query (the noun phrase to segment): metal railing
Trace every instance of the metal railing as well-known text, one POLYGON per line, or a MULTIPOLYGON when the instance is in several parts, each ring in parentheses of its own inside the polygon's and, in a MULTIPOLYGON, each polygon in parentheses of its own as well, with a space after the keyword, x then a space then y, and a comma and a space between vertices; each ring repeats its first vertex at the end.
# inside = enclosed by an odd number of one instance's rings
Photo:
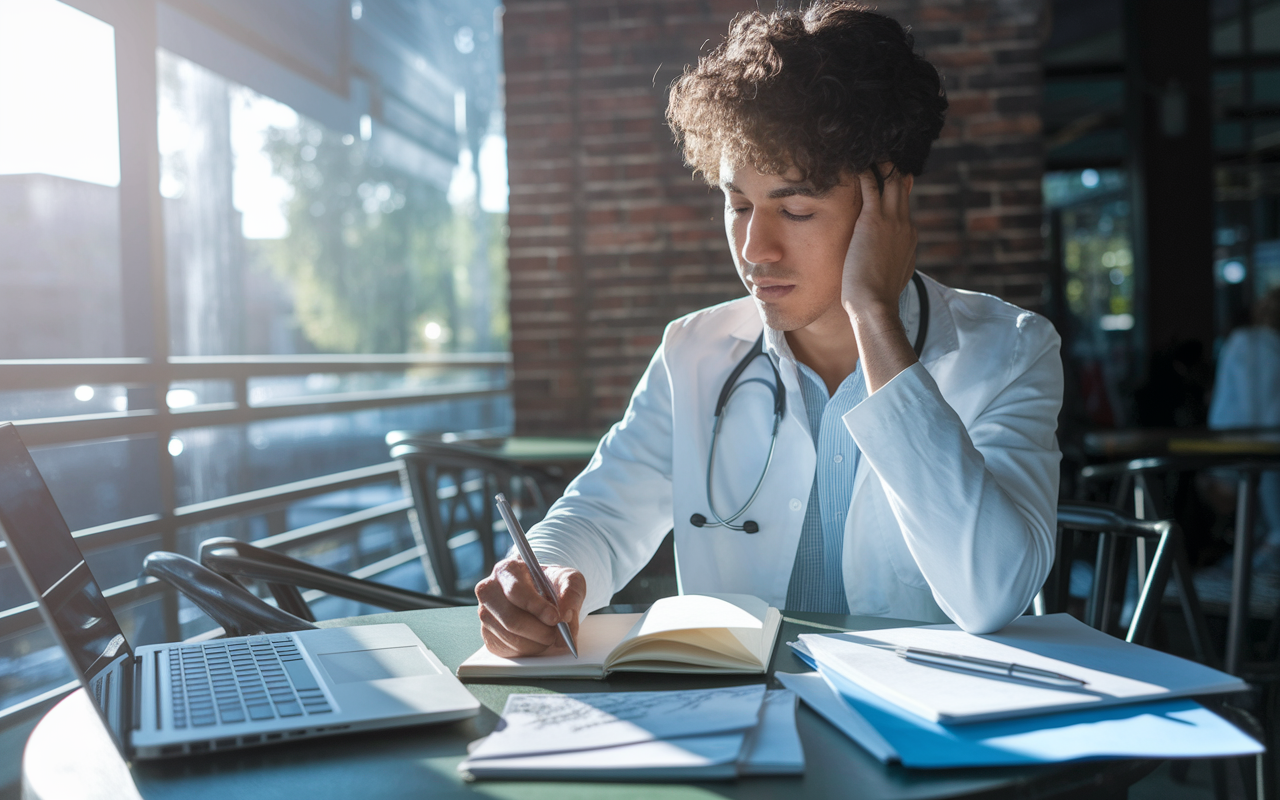
POLYGON ((157 408, 15 421, 28 447, 148 434, 171 433, 174 429, 248 423, 307 415, 339 413, 441 400, 488 396, 507 392, 487 384, 465 385, 431 390, 399 389, 318 395, 253 403, 249 401, 248 381, 255 378, 341 373, 382 372, 428 367, 456 369, 506 367, 511 361, 508 353, 484 353, 460 355, 429 355, 174 357, 159 363, 144 359, 0 360, 0 387, 7 391, 28 391, 91 384, 165 387, 177 381, 210 380, 231 381, 234 401, 169 410, 163 403, 163 392, 158 392, 157 408))
MULTIPOLYGON (((26 445, 36 447, 145 435, 156 436, 164 505, 159 512, 72 532, 81 550, 86 553, 158 536, 158 549, 178 550, 178 532, 196 525, 245 517, 283 508, 301 500, 346 489, 399 481, 399 463, 391 461, 186 505, 174 504, 172 459, 167 450, 168 439, 177 430, 199 427, 234 425, 282 419, 508 395, 509 353, 483 353, 460 355, 273 356, 201 358, 177 357, 158 362, 142 359, 89 359, 0 361, 0 391, 22 391, 60 389, 89 384, 152 388, 155 408, 107 413, 14 421, 26 445), (326 394, 250 403, 249 382, 254 379, 305 375, 404 371, 429 367, 450 372, 469 369, 502 369, 501 379, 414 388, 326 394), (177 381, 231 381, 234 401, 170 410, 163 401, 169 386, 177 381)), ((413 507, 411 498, 402 498, 257 540, 257 545, 278 550, 297 548, 378 521, 405 514, 413 507)), ((166 639, 181 639, 177 596, 151 578, 130 581, 103 590, 114 609, 121 610, 160 598, 166 639)), ((0 610, 0 640, 32 631, 44 625, 35 602, 0 610)), ((352 575, 367 578, 419 557, 417 546, 357 569, 352 575)), ((0 568, 11 563, 8 551, 0 542, 0 568)))

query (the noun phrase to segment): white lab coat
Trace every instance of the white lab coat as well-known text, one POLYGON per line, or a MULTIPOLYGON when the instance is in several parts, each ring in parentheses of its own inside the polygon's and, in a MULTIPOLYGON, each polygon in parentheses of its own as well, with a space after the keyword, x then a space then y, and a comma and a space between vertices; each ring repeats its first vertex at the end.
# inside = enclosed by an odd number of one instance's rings
MULTIPOLYGON (((954 290, 926 278, 932 312, 921 359, 842 417, 862 454, 846 521, 842 568, 850 613, 955 623, 972 632, 994 632, 1026 610, 1052 564, 1060 454, 1054 434, 1063 388, 1058 336, 1048 320, 988 295, 954 290)), ((594 458, 529 535, 541 563, 573 566, 587 578, 585 613, 605 605, 649 560, 666 533, 674 526, 678 580, 681 593, 723 592, 752 594, 783 608, 815 470, 816 456, 794 363, 784 358, 780 368, 788 400, 772 463, 756 501, 742 518, 758 522, 758 534, 691 525, 690 515, 708 512, 706 472, 714 405, 727 375, 756 341, 764 325, 751 298, 741 298, 671 322, 621 421, 603 439, 594 458)), ((713 492, 721 515, 736 512, 753 490, 769 449, 774 406, 768 390, 755 383, 739 391, 728 410, 717 445, 713 492)), ((903 320, 913 341, 920 311, 912 291, 903 320)), ((766 359, 758 357, 742 376, 774 381, 766 359)))

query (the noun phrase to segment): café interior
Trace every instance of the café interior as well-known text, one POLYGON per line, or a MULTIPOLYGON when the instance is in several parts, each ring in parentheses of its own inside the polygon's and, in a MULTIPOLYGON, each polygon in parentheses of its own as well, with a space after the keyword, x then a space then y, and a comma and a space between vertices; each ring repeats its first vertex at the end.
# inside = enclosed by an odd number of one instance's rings
MULTIPOLYGON (((725 244, 721 199, 684 166, 664 116, 668 86, 726 33, 734 16, 776 5, 738 0, 236 0, 4 0, 0 17, 0 422, 14 423, 131 644, 206 640, 238 630, 233 612, 208 599, 174 554, 231 579, 265 605, 311 622, 408 609, 475 605, 474 589, 512 545, 490 497, 505 491, 526 528, 538 522, 621 418, 669 320, 746 294, 725 244)), ((985 292, 1046 317, 1061 338, 1060 511, 1054 568, 1028 614, 1066 613, 1105 633, 1222 670, 1250 684, 1219 713, 1272 750, 1258 757, 1153 763, 1114 796, 1261 799, 1277 785, 1280 677, 1280 1, 1263 0, 884 0, 877 8, 900 21, 942 76, 951 110, 912 196, 919 271, 955 289, 985 292), (1067 525, 1103 508, 1111 523, 1067 525)), ((7 548, 0 545, 0 798, 86 795, 37 793, 24 778, 24 748, 40 720, 81 685, 7 548)), ((637 611, 679 590, 673 537, 613 596, 610 610, 637 611)))

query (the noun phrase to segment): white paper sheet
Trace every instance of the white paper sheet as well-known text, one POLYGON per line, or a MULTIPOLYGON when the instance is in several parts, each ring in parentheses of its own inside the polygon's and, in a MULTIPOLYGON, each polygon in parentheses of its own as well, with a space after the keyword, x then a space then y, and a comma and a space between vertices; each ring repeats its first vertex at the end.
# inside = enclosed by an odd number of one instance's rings
POLYGON ((568 653, 558 655, 509 658, 495 655, 482 647, 465 661, 460 672, 470 669, 477 671, 498 671, 504 674, 527 674, 532 677, 539 673, 557 675, 581 672, 599 677, 603 674, 603 666, 609 655, 641 618, 642 614, 593 614, 581 619, 576 644, 579 652, 578 659, 568 653))
MULTIPOLYGON (((744 775, 792 775, 804 772, 804 755, 796 724, 796 695, 790 691, 776 690, 762 694, 763 703, 755 727, 730 733, 686 736, 568 751, 502 755, 505 744, 485 745, 502 731, 475 745, 470 758, 459 766, 459 770, 476 778, 614 780, 718 779, 744 775)), ((543 703, 545 711, 563 716, 564 704, 543 703)), ((594 718, 594 712, 586 712, 580 719, 594 718)), ((667 692, 662 694, 696 694, 667 692)))
POLYGON ((731 734, 652 741, 593 750, 483 759, 467 759, 458 769, 477 778, 611 780, 663 780, 732 778, 738 774, 738 760, 743 749, 745 732, 731 734))
POLYGON ((898 752, 867 720, 833 690, 818 672, 796 674, 775 673, 780 682, 834 726, 882 762, 887 763, 899 761, 898 752))
POLYGON ((759 723, 766 688, 762 684, 718 689, 682 691, 522 695, 509 695, 499 728, 471 752, 471 761, 562 752, 591 751, 650 741, 747 731, 759 723))
POLYGON ((788 690, 770 690, 766 694, 759 724, 749 735, 745 754, 741 760, 739 771, 744 775, 782 775, 803 773, 805 764, 803 750, 796 723, 797 694, 788 690))
POLYGON ((994 635, 974 636, 951 624, 825 635, 804 634, 800 638, 820 664, 875 694, 924 719, 951 724, 1022 716, 1076 708, 1099 707, 1137 701, 1244 690, 1247 686, 1237 678, 1190 661, 1128 643, 1095 630, 1065 614, 1021 617, 994 635), (898 657, 892 648, 897 644, 1026 665, 1070 675, 1088 682, 1079 689, 1057 688, 914 663, 898 657))

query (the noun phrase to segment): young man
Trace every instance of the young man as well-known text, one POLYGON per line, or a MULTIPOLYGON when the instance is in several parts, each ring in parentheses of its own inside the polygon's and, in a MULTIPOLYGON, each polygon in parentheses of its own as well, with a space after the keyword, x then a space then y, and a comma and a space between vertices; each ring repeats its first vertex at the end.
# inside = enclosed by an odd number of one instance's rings
POLYGON ((605 437, 591 463, 529 537, 559 596, 558 606, 539 598, 522 561, 507 558, 476 588, 486 645, 501 655, 560 651, 555 625, 599 608, 646 563, 673 526, 681 592, 750 593, 782 608, 955 622, 971 632, 994 632, 1025 611, 1052 564, 1059 454, 1054 433, 1063 390, 1058 337, 1047 320, 986 295, 953 290, 913 273, 916 236, 907 200, 943 123, 946 102, 936 70, 912 50, 912 39, 896 22, 847 2, 820 2, 808 10, 745 14, 733 23, 728 40, 675 83, 667 115, 689 164, 724 192, 726 237, 749 296, 672 321, 623 418, 605 437))

